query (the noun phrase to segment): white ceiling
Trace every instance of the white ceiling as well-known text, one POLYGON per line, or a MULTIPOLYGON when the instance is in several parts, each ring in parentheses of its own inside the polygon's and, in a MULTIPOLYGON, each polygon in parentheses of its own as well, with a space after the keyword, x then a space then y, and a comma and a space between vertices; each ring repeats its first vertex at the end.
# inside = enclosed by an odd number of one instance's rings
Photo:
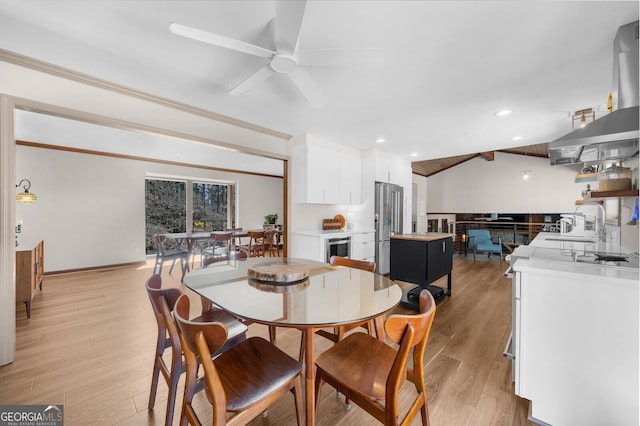
POLYGON ((229 90, 269 61, 171 34, 168 24, 175 22, 273 49, 267 27, 276 10, 274 1, 108 1, 0 0, 0 48, 19 53, 107 80, 294 135, 307 132, 332 141, 362 149, 374 147, 414 161, 548 142, 571 131, 571 111, 592 107, 602 116, 612 84, 613 40, 618 27, 639 19, 639 2, 553 1, 308 1, 299 40, 299 49, 342 48, 380 48, 384 53, 364 65, 337 61, 345 65, 306 67, 328 100, 325 107, 313 108, 285 75, 275 75, 244 95, 228 95, 229 90), (507 107, 515 112, 506 118, 496 118, 493 113, 507 107), (379 136, 388 140, 383 144, 374 143, 379 136), (518 134, 525 139, 514 142, 510 139, 518 134))

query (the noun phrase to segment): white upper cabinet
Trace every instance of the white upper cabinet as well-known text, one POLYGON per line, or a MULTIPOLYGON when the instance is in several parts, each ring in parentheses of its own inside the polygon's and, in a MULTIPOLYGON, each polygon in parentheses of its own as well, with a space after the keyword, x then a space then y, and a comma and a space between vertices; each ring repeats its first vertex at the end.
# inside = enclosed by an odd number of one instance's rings
POLYGON ((292 159, 293 163, 292 170, 294 203, 323 204, 361 204, 361 163, 359 151, 320 139, 311 135, 296 136, 292 159))
POLYGON ((356 205, 361 203, 362 197, 362 192, 361 161, 359 152, 355 151, 353 153, 347 152, 340 152, 340 204, 345 205, 356 205))
POLYGON ((363 182, 367 184, 369 180, 373 179, 374 181, 390 183, 400 185, 404 187, 411 182, 412 176, 411 166, 410 162, 389 155, 376 150, 366 151, 363 162, 364 174, 363 182))

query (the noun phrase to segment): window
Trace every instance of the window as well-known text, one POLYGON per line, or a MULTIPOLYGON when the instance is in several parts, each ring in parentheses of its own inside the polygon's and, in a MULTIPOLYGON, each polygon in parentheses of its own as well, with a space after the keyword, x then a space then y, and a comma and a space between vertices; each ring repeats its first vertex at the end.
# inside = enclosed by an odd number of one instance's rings
POLYGON ((145 185, 145 198, 146 254, 152 254, 157 251, 152 236, 161 233, 189 232, 222 230, 235 226, 235 183, 229 183, 192 181, 188 179, 182 180, 171 180, 156 178, 147 178, 145 185))
POLYGON ((227 226, 232 222, 230 213, 229 196, 229 185, 225 184, 197 182, 192 182, 192 189, 193 211, 192 229, 202 231, 223 230, 232 226, 227 226))

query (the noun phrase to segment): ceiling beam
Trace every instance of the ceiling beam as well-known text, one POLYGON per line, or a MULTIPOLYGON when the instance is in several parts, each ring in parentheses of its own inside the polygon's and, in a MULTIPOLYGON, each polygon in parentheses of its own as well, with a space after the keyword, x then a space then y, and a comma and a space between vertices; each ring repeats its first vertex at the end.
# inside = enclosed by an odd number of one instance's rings
POLYGON ((488 152, 483 152, 479 154, 486 160, 489 161, 494 161, 494 157, 495 151, 486 151, 488 152))

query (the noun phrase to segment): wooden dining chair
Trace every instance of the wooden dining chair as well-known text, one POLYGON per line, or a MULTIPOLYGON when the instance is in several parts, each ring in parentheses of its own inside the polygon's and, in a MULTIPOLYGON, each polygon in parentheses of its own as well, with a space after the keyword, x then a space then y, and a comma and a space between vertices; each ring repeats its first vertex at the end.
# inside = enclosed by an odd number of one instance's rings
POLYGON ((276 257, 280 257, 281 232, 277 229, 273 229, 265 232, 265 252, 269 254, 269 256, 276 257))
POLYGON ((182 273, 181 280, 184 279, 184 276, 188 269, 188 250, 185 248, 179 248, 167 249, 165 246, 166 237, 163 235, 154 235, 154 239, 157 251, 154 265, 153 274, 157 273, 161 276, 164 262, 171 260, 172 262, 169 271, 169 275, 173 271, 176 261, 179 260, 182 268, 182 273))
MULTIPOLYGON (((174 317, 179 327, 187 364, 187 378, 192 377, 189 372, 197 370, 196 361, 198 355, 202 362, 207 397, 213 408, 213 425, 245 425, 289 391, 293 392, 296 414, 297 424, 301 425, 303 420, 301 372, 301 364, 261 337, 251 337, 237 344, 213 359, 211 355, 220 349, 227 339, 228 331, 224 324, 217 322, 202 323, 187 320, 189 309, 189 299, 183 295, 178 299, 174 312, 174 317)), ((192 406, 184 403, 180 421, 195 425, 201 425, 200 421, 192 406)))
MULTIPOLYGON (((244 252, 237 252, 232 251, 228 255, 224 256, 214 257, 204 259, 203 264, 205 268, 210 265, 225 262, 236 260, 243 260, 247 258, 247 254, 244 252)), ((211 301, 202 295, 201 298, 202 312, 204 313, 209 310, 215 307, 211 301)), ((275 326, 269 325, 269 338, 271 343, 275 343, 276 337, 276 330, 275 326)), ((239 318, 237 319, 247 326, 251 325, 253 323, 244 319, 239 318)))
MULTIPOLYGON (((242 237, 238 236, 233 236, 232 239, 232 249, 238 251, 240 246, 241 244, 242 246, 242 237)), ((234 228, 227 228, 226 227, 225 232, 232 232, 232 235, 240 233, 242 233, 243 229, 242 227, 236 227, 234 228)))
MULTIPOLYGON (((183 351, 177 327, 171 312, 178 298, 183 294, 179 288, 170 288, 162 289, 162 280, 160 275, 154 274, 147 280, 146 289, 152 306, 158 329, 148 408, 153 409, 155 402, 159 377, 161 372, 169 388, 165 421, 165 425, 171 425, 172 423, 178 383, 180 377, 186 370, 186 364, 183 358, 183 351), (162 355, 167 349, 171 349, 171 360, 168 366, 162 355)), ((229 341, 221 350, 225 350, 229 347, 245 339, 247 327, 225 312, 220 310, 210 310, 192 321, 217 321, 225 324, 229 332, 229 341)))
POLYGON ((232 236, 232 232, 226 232, 222 233, 216 232, 211 234, 210 243, 207 247, 203 248, 201 252, 201 262, 203 265, 205 258, 211 258, 220 257, 229 254, 231 250, 232 236))
MULTIPOLYGON (((341 326, 333 327, 333 332, 321 328, 314 333, 336 343, 343 339, 345 333, 356 328, 361 327, 365 328, 368 334, 372 334, 372 332, 375 328, 373 325, 373 320, 367 320, 362 322, 341 326)), ((362 270, 370 272, 374 272, 376 266, 375 262, 364 261, 337 256, 331 256, 329 263, 334 266, 343 266, 362 270)), ((299 359, 302 360, 304 356, 305 341, 303 333, 299 355, 299 359)))
MULTIPOLYGON (((247 258, 247 254, 243 252, 238 252, 232 251, 222 256, 204 258, 202 263, 202 267, 205 268, 213 264, 218 264, 231 261, 238 260, 243 260, 247 258)), ((211 301, 203 296, 201 296, 202 314, 212 309, 214 306, 211 301)))
POLYGON ((247 253, 248 257, 255 257, 264 256, 265 252, 265 231, 248 231, 249 241, 248 245, 241 245, 240 250, 247 253))
POLYGON ((429 425, 429 417, 426 388, 424 381, 424 352, 436 310, 435 300, 427 290, 423 290, 419 296, 420 313, 415 315, 391 315, 385 322, 385 330, 391 341, 400 346, 397 350, 365 333, 352 333, 316 358, 315 401, 317 409, 322 384, 327 383, 346 396, 347 409, 351 400, 385 425, 407 425, 420 410, 423 425, 429 425), (400 420, 398 393, 404 384, 406 379, 414 384, 417 394, 406 414, 400 420), (412 350, 413 369, 407 365, 408 357, 412 350))

